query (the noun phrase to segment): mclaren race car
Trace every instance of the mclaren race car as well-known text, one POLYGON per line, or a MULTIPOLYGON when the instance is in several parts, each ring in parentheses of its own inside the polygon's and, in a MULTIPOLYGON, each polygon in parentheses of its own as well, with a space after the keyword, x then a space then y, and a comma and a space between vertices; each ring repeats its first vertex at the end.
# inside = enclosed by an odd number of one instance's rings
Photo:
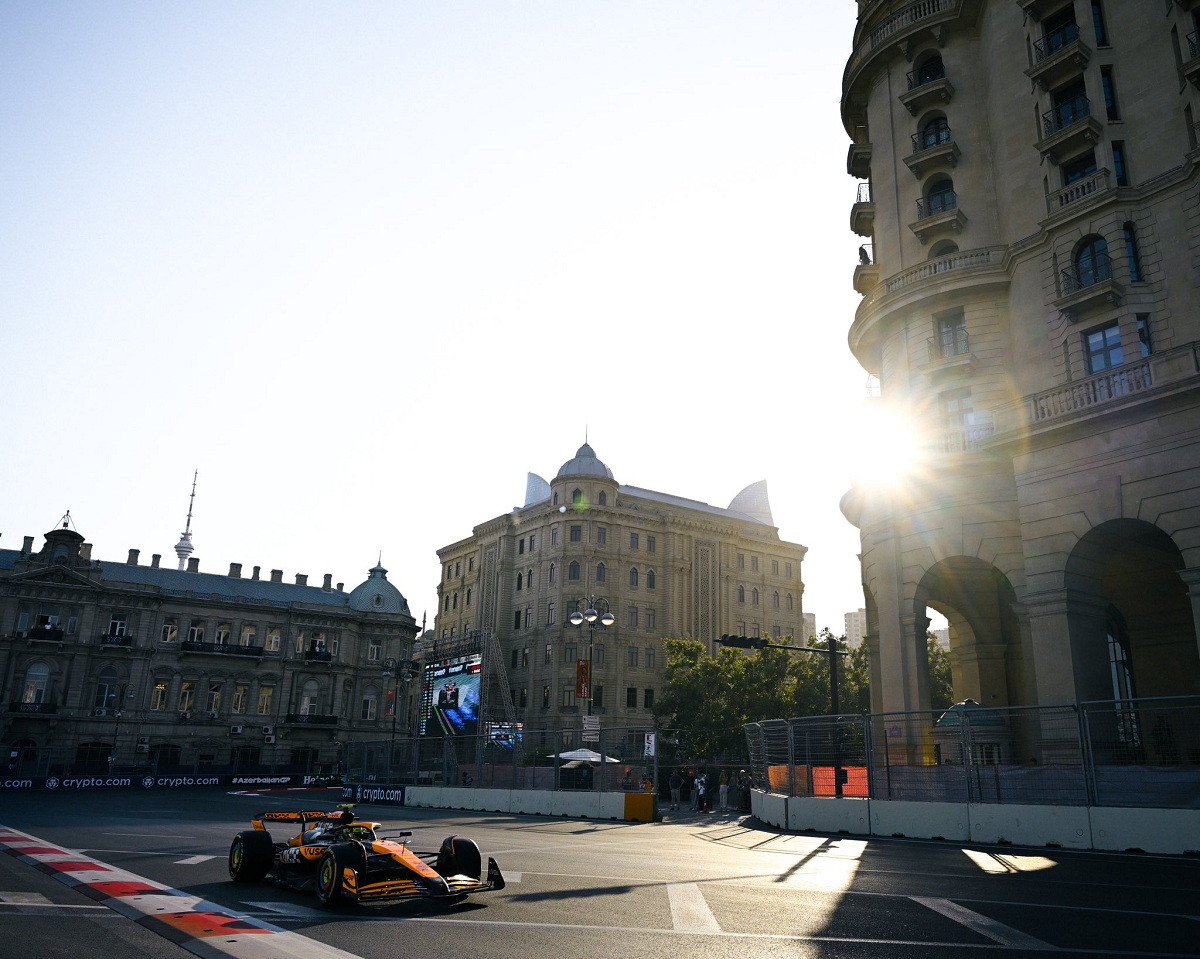
POLYGON ((438 852, 414 852, 408 845, 409 830, 381 836, 379 823, 356 820, 348 804, 335 811, 288 811, 264 812, 252 821, 253 829, 239 832, 232 841, 228 859, 229 876, 236 882, 253 882, 267 878, 296 889, 314 891, 320 903, 329 906, 352 902, 373 906, 385 906, 415 900, 457 902, 471 894, 502 889, 506 884, 495 859, 488 857, 485 877, 479 847, 471 840, 453 834, 445 839, 438 852), (273 839, 269 829, 287 830, 292 836, 282 843, 273 839))

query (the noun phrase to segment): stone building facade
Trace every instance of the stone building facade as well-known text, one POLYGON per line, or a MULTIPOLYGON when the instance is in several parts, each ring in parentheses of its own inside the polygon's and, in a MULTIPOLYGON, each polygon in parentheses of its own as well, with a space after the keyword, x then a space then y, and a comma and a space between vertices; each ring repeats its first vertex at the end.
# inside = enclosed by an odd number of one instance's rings
MULTIPOLYGON (((770 513, 765 481, 748 486, 725 508, 619 483, 586 442, 549 483, 531 473, 523 506, 475 526, 471 536, 438 550, 442 571, 435 628, 439 641, 481 630, 491 630, 503 661, 516 719, 528 729, 576 729, 590 704, 577 696, 577 663, 591 656, 591 711, 612 727, 646 726, 665 673, 663 638, 697 639, 713 650, 722 634, 794 636, 802 625, 802 562, 807 548, 781 540, 770 513), (589 606, 602 613, 607 609, 615 619, 611 627, 570 625, 571 613, 589 606)), ((493 720, 506 720, 496 705, 493 720)))
POLYGON ((178 769, 222 771, 288 770, 297 772, 332 771, 350 740, 384 740, 393 729, 392 703, 401 698, 397 720, 406 732, 410 718, 407 691, 382 676, 385 658, 409 659, 418 628, 402 595, 378 564, 363 583, 348 593, 327 574, 321 586, 309 585, 303 574, 286 584, 279 569, 262 578, 257 566, 248 577, 233 563, 227 575, 201 573, 195 557, 181 570, 160 567, 157 554, 147 566, 132 549, 123 563, 95 560, 84 537, 64 523, 35 551, 33 537, 26 537, 21 550, 0 549, 0 738, 12 769, 26 775, 178 769))
POLYGON ((913 464, 890 484, 859 481, 843 500, 842 511, 860 531, 875 711, 928 709, 927 609, 947 616, 956 695, 993 708, 1194 695, 1200 692, 1200 156, 1196 122, 1200 117, 1200 2, 1192 0, 860 0, 852 50, 843 78, 842 118, 850 136, 847 171, 859 181, 849 220, 864 239, 853 281, 862 298, 848 335, 853 354, 882 387, 873 402, 913 426, 913 464))

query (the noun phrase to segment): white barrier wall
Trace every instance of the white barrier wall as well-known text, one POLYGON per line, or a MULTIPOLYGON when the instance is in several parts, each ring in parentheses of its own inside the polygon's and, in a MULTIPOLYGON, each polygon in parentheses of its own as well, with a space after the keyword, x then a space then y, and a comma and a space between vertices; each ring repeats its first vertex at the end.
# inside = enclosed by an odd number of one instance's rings
MULTIPOLYGON (((1133 850, 1164 854, 1200 853, 1200 810, 940 803, 797 797, 754 790, 751 796, 751 812, 761 823, 790 831, 946 840, 952 842, 1122 851, 1133 850)), ((613 792, 485 789, 432 786, 404 786, 404 805, 431 808, 457 809, 626 821, 625 793, 613 792)))

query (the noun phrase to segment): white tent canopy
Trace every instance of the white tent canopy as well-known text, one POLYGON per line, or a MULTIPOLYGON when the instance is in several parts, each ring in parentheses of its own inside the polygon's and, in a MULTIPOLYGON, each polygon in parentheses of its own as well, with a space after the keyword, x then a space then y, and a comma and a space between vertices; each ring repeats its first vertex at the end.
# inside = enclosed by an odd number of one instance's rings
POLYGON ((600 754, 585 748, 578 748, 557 754, 557 758, 568 761, 581 761, 599 764, 600 762, 619 764, 621 760, 608 756, 602 757, 600 754))

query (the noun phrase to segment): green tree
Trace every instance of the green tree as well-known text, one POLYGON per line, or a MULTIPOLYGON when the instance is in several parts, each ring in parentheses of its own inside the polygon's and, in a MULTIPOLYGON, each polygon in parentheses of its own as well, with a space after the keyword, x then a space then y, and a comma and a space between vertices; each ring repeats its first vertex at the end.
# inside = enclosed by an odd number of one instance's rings
POLYGON ((954 704, 954 696, 952 672, 949 654, 938 643, 931 631, 927 636, 930 700, 932 709, 945 709, 954 704))

